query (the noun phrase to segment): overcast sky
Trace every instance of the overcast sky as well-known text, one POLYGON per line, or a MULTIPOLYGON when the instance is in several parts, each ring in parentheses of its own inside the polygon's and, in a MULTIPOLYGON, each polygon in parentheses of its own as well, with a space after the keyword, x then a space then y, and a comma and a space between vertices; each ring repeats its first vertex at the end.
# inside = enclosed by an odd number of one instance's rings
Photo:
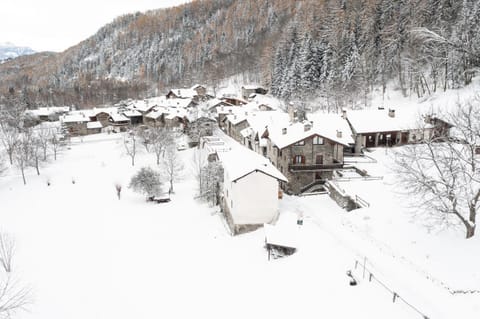
POLYGON ((28 46, 37 51, 62 51, 76 44, 94 34, 98 29, 118 16, 123 14, 178 5, 190 1, 186 0, 80 0, 73 1, 68 0, 1 0, 0 11, 0 43, 9 42, 19 46, 28 46))

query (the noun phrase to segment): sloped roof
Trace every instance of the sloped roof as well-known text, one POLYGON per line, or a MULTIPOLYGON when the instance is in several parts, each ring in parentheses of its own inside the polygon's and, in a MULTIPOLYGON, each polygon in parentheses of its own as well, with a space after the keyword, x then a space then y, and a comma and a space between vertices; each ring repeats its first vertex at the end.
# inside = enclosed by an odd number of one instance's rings
POLYGON ((165 109, 163 108, 156 107, 151 110, 151 111, 146 114, 145 115, 146 118, 154 119, 154 120, 158 119, 161 115, 165 113, 165 109))
POLYGON ((88 122, 87 125, 87 129, 92 129, 103 128, 102 124, 100 123, 102 122, 96 121, 91 121, 93 122, 88 122))
POLYGON ((348 123, 337 114, 320 114, 316 115, 311 115, 307 116, 314 121, 298 122, 287 125, 273 125, 268 127, 269 137, 272 142, 279 148, 281 149, 312 136, 320 136, 328 139, 340 144, 347 146, 354 143, 351 131, 348 125, 348 123), (309 125, 311 129, 305 130, 305 125, 309 125), (341 136, 337 136, 337 131, 341 131, 341 136), (285 127, 286 129, 286 135, 282 132, 285 127))
POLYGON ((188 112, 184 109, 181 109, 169 108, 165 117, 167 119, 175 119, 173 118, 178 117, 182 118, 186 116, 188 112))
POLYGON ((389 117, 389 109, 348 110, 346 114, 347 118, 355 132, 359 134, 366 133, 371 133, 395 131, 409 130, 416 129, 423 127, 421 113, 419 109, 407 107, 403 108, 399 108, 395 109, 395 117, 389 117))
POLYGON ((25 112, 38 116, 47 116, 60 113, 65 113, 69 112, 69 107, 67 106, 62 107, 58 107, 52 106, 54 107, 41 107, 37 109, 28 110, 25 112))
POLYGON ((188 88, 186 89, 171 89, 167 95, 171 93, 178 97, 179 98, 183 99, 186 98, 193 98, 193 97, 198 95, 196 91, 192 88, 188 88))
POLYGON ((142 115, 139 111, 135 110, 127 110, 122 113, 127 117, 135 117, 142 116, 142 115))
POLYGON ((278 180, 287 182, 287 178, 276 168, 272 165, 268 159, 244 147, 238 147, 226 152, 218 153, 219 158, 222 163, 224 169, 227 173, 231 181, 235 182, 254 172, 261 172, 278 180))
POLYGON ((132 110, 137 110, 141 112, 146 112, 150 110, 151 108, 155 106, 155 103, 151 103, 153 102, 149 100, 138 100, 140 101, 135 101, 131 103, 128 107, 132 110))
POLYGON ((64 115, 61 120, 62 122, 67 123, 85 122, 89 122, 90 121, 89 117, 82 113, 74 113, 76 114, 72 114, 64 115))
POLYGON ((111 112, 110 114, 110 118, 115 122, 129 122, 130 120, 130 119, 122 114, 117 113, 115 112, 111 112))

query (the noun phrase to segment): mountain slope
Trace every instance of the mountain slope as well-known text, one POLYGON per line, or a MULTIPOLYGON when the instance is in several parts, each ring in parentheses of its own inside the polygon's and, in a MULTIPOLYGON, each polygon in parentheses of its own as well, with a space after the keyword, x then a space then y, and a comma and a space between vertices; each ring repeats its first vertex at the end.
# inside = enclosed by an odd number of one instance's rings
POLYGON ((271 88, 272 93, 284 99, 303 101, 307 98, 322 96, 321 107, 337 109, 345 105, 369 104, 371 91, 380 86, 385 92, 387 82, 394 81, 403 94, 421 97, 442 90, 468 85, 480 66, 480 3, 475 0, 453 1, 447 0, 361 0, 357 1, 347 0, 199 0, 178 7, 122 16, 100 29, 95 35, 62 53, 34 55, 13 60, 0 65, 0 94, 6 95, 14 89, 28 105, 49 104, 74 104, 85 106, 114 102, 126 98, 139 98, 163 92, 173 86, 191 86, 195 81, 214 86, 226 77, 242 74, 247 81, 259 82, 271 88))

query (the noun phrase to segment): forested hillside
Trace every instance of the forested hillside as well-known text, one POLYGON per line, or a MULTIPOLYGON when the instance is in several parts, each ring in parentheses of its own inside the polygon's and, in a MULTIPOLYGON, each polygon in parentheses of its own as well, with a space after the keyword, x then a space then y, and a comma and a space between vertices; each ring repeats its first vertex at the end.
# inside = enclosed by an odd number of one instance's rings
POLYGON ((370 92, 392 80, 405 95, 413 94, 421 96, 441 90, 468 85, 480 65, 480 6, 477 0, 454 1, 450 0, 301 0, 199 0, 179 7, 122 16, 99 30, 95 35, 62 53, 43 53, 19 58, 0 65, 0 90, 4 96, 16 94, 17 98, 4 98, 4 102, 21 100, 31 106, 44 104, 89 106, 117 101, 129 97, 136 98, 157 94, 173 86, 191 86, 195 81, 215 86, 223 79, 232 75, 241 74, 270 88, 275 95, 288 100, 323 96, 324 102, 336 108, 344 104, 368 102, 370 92))

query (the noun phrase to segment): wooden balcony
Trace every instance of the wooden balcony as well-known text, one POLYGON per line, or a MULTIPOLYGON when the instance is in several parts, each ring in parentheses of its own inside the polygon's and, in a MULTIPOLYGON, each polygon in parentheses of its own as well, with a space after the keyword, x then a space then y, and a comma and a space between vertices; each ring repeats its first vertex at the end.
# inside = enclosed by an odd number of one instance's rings
POLYGON ((306 172, 311 171, 309 172, 329 171, 343 168, 343 163, 333 163, 331 164, 289 164, 288 169, 293 172, 299 171, 306 172))

